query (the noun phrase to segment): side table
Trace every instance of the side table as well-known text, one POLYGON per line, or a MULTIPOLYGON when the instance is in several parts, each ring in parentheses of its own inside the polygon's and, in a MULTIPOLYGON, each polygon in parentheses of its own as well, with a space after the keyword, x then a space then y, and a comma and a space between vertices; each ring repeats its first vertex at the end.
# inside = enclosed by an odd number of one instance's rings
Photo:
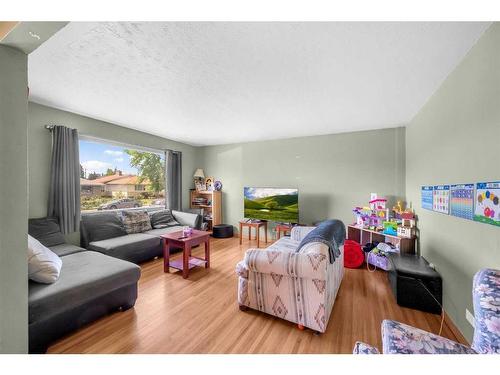
POLYGON ((260 246, 260 228, 263 227, 265 232, 265 243, 267 243, 267 227, 268 229, 267 221, 240 221, 239 224, 239 234, 240 246, 242 243, 243 228, 246 227, 248 228, 248 237, 250 241, 251 239, 251 232, 252 228, 255 228, 256 232, 257 246, 258 249, 260 246))

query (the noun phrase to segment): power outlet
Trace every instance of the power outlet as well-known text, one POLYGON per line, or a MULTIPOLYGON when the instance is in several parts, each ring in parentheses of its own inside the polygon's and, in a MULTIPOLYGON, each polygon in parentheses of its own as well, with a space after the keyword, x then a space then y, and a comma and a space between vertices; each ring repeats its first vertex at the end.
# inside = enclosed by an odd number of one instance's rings
POLYGON ((466 308, 465 316, 468 322, 475 328, 475 319, 472 313, 467 309, 466 308))

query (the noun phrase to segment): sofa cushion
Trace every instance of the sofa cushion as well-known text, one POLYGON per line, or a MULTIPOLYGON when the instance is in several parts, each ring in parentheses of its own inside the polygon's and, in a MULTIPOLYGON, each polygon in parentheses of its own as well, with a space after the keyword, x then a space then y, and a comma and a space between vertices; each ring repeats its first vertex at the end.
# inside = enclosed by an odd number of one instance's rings
POLYGON ((43 283, 47 284, 54 283, 59 277, 61 269, 62 261, 57 255, 34 238, 28 234, 28 278, 39 283, 43 283))
POLYGON ((159 237, 162 235, 169 233, 177 232, 178 231, 182 231, 183 226, 171 226, 173 227, 169 227, 163 228, 153 229, 144 233, 152 236, 159 237))
POLYGON ((151 221, 149 216, 147 212, 143 211, 122 211, 122 219, 125 229, 128 234, 141 233, 152 229, 151 225, 151 221))
POLYGON ((151 218, 151 224, 154 229, 158 229, 170 227, 175 226, 179 226, 179 224, 175 219, 172 214, 171 210, 167 209, 159 211, 150 214, 151 218))
POLYGON ((106 256, 102 254, 90 251, 86 251, 67 255, 62 258, 62 267, 59 279, 54 284, 46 285, 30 282, 29 287, 29 324, 36 322, 72 309, 96 298, 107 294, 124 286, 136 283, 140 276, 140 267, 132 263, 106 256))
POLYGON ((29 219, 28 226, 28 233, 33 237, 42 243, 44 246, 49 247, 65 243, 64 235, 61 232, 57 217, 46 217, 44 218, 35 218, 29 219))
POLYGON ((82 215, 82 223, 84 226, 87 233, 89 242, 100 241, 127 235, 127 233, 122 222, 117 213, 100 213, 98 214, 82 215))
POLYGON ((59 245, 51 246, 49 249, 59 256, 60 257, 61 257, 79 252, 86 251, 86 249, 70 244, 65 243, 59 245))
POLYGON ((137 234, 132 234, 108 239, 100 241, 94 241, 89 244, 88 249, 100 252, 107 255, 126 260, 135 261, 138 259, 147 258, 139 255, 144 254, 150 254, 161 255, 161 240, 157 237, 142 233, 135 233, 137 234))

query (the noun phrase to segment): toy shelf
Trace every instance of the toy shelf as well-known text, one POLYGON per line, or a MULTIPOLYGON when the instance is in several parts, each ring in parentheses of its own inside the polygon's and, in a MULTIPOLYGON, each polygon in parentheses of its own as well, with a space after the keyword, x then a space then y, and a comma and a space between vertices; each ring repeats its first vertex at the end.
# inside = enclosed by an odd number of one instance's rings
POLYGON ((348 239, 353 240, 359 243, 363 246, 368 243, 373 243, 374 241, 381 242, 387 242, 391 243, 399 248, 401 254, 408 254, 415 255, 415 247, 416 237, 410 238, 405 238, 397 236, 392 235, 384 234, 378 231, 360 227, 356 225, 348 225, 347 236, 348 239))

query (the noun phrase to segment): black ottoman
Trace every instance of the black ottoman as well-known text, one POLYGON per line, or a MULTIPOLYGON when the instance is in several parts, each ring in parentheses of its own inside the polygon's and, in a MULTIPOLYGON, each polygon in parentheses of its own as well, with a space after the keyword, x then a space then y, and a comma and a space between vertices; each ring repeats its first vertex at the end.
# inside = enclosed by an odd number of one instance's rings
POLYGON ((233 237, 233 227, 232 225, 224 224, 221 224, 213 226, 212 231, 212 237, 217 238, 228 238, 233 237))
POLYGON ((388 277, 392 290, 397 301, 398 305, 436 314, 441 314, 442 296, 442 279, 438 272, 434 270, 424 258, 419 256, 403 255, 393 253, 388 256, 390 260, 389 265, 388 277))

